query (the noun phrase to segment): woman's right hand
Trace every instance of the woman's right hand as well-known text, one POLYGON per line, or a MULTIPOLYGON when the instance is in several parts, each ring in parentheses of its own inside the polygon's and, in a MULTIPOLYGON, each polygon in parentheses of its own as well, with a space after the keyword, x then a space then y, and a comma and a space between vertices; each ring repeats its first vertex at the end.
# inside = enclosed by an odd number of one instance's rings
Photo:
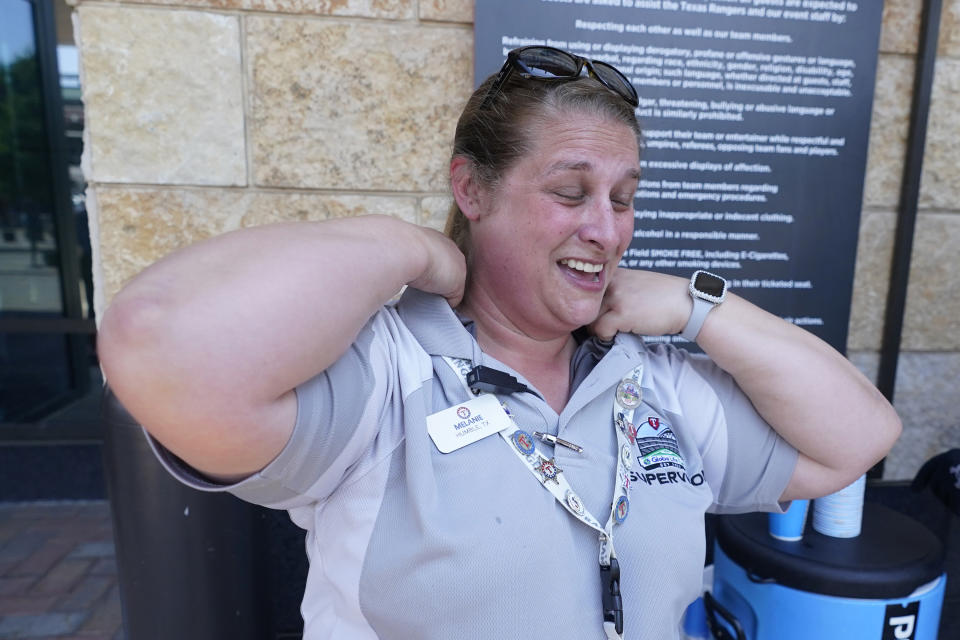
POLYGON ((453 243, 439 233, 391 217, 374 215, 305 223, 286 223, 243 229, 203 241, 169 255, 137 275, 115 297, 102 319, 98 341, 100 359, 114 392, 131 414, 162 444, 200 471, 222 478, 248 474, 262 468, 283 448, 293 428, 297 410, 293 388, 328 368, 349 348, 368 319, 406 284, 443 296, 456 305, 464 294, 465 258, 453 243))
POLYGON ((464 293, 466 274, 465 256, 450 239, 435 230, 423 227, 417 227, 427 261, 421 275, 407 284, 412 287, 426 292, 440 295, 447 299, 452 307, 456 307, 462 300, 464 293))

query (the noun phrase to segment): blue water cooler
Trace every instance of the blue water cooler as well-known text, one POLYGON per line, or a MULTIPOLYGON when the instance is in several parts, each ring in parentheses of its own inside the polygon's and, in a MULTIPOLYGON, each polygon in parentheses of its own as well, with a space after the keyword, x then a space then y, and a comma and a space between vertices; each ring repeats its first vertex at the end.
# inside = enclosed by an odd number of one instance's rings
POLYGON ((944 551, 938 538, 915 520, 883 506, 866 501, 864 505, 861 535, 853 538, 838 538, 822 535, 808 525, 801 541, 787 542, 769 536, 767 514, 755 513, 717 518, 713 589, 706 599, 715 637, 747 640, 936 640, 945 586, 944 551))

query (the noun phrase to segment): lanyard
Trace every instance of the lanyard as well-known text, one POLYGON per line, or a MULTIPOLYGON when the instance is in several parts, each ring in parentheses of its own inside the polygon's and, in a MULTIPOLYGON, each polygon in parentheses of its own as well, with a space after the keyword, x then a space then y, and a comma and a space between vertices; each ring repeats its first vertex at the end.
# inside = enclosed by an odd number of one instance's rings
MULTIPOLYGON (((640 386, 643 369, 642 362, 619 383, 612 404, 612 415, 618 450, 615 482, 610 514, 604 526, 586 509, 585 504, 569 483, 553 457, 549 458, 537 448, 532 434, 520 428, 506 404, 501 403, 510 419, 510 426, 499 432, 510 448, 535 477, 572 516, 599 534, 599 562, 602 581, 602 599, 604 618, 604 630, 609 640, 622 638, 623 612, 619 586, 620 573, 613 542, 613 527, 624 522, 629 513, 630 470, 633 462, 631 445, 636 439, 636 429, 633 423, 634 410, 640 405, 642 396, 640 386)), ((480 395, 467 384, 467 375, 472 369, 470 360, 452 358, 444 356, 444 360, 456 373, 471 394, 480 395)))

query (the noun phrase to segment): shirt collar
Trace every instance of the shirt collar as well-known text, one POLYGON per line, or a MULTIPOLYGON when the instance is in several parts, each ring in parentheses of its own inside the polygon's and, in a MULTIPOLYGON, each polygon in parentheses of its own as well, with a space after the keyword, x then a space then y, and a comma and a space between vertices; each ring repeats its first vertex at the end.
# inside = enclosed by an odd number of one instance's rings
POLYGON ((395 307, 404 323, 428 354, 468 359, 476 362, 480 362, 480 350, 472 335, 465 329, 446 299, 438 295, 426 293, 408 286, 395 307))
MULTIPOLYGON (((443 297, 407 287, 395 307, 404 323, 427 353, 433 355, 467 359, 479 364, 491 359, 484 357, 475 339, 463 325, 461 320, 443 297)), ((663 376, 654 363, 660 360, 648 358, 648 350, 642 338, 633 334, 619 333, 611 344, 590 339, 591 344, 581 346, 602 355, 597 363, 581 382, 594 381, 606 385, 615 385, 644 359, 645 365, 641 385, 646 403, 660 410, 677 414, 681 413, 679 406, 673 400, 675 394, 662 393, 658 388, 662 382, 673 382, 668 380, 660 380, 663 376)))

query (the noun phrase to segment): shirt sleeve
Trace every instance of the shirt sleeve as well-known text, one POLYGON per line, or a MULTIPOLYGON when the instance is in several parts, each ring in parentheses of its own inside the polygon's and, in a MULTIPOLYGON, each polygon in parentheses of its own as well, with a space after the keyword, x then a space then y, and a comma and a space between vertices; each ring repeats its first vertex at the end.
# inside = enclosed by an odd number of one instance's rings
POLYGON ((234 484, 221 484, 205 478, 149 436, 150 443, 161 462, 177 479, 194 488, 204 491, 227 491, 247 501, 273 508, 290 509, 325 499, 351 474, 360 473, 378 460, 387 457, 403 438, 402 426, 383 417, 396 413, 393 406, 403 402, 404 390, 424 376, 415 374, 424 366, 431 367, 429 358, 402 324, 394 310, 389 306, 377 313, 365 326, 349 349, 329 368, 296 388, 297 418, 291 437, 279 455, 260 471, 234 484), (413 371, 405 373, 400 371, 402 361, 413 371))
POLYGON ((753 511, 782 511, 784 506, 779 500, 793 473, 798 456, 796 449, 780 436, 758 413, 751 402, 729 374, 721 369, 706 356, 670 347, 660 346, 654 352, 668 361, 675 395, 673 399, 687 429, 692 430, 702 459, 706 479, 713 493, 714 503, 710 511, 716 513, 739 513, 753 511))

